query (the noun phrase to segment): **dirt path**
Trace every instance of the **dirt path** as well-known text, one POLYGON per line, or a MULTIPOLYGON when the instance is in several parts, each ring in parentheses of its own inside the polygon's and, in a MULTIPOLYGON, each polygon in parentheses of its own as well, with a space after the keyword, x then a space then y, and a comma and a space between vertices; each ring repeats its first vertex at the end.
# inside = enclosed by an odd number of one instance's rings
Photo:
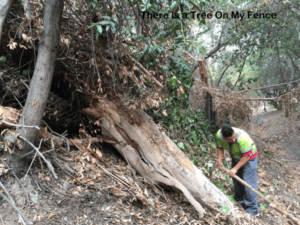
MULTIPOLYGON (((282 205, 285 209, 289 207, 289 211, 293 207, 299 211, 300 194, 299 190, 300 172, 300 165, 299 167, 300 155, 299 147, 300 141, 299 136, 300 132, 299 129, 300 127, 299 112, 295 112, 290 119, 284 117, 284 111, 269 110, 268 112, 261 112, 255 113, 251 118, 251 135, 257 145, 259 150, 258 173, 259 191, 263 192, 268 198, 273 200, 282 205)), ((261 208, 262 216, 263 220, 272 224, 287 224, 286 220, 273 210, 267 207, 265 203, 259 200, 259 204, 261 208)))

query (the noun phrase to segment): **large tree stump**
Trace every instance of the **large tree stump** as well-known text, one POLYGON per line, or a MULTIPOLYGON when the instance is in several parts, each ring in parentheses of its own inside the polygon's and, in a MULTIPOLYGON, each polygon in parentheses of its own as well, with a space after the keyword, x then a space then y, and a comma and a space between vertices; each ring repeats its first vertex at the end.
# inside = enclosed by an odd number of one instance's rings
POLYGON ((114 146, 127 161, 139 174, 153 182, 159 184, 164 184, 181 190, 188 200, 195 208, 199 212, 200 216, 204 216, 205 210, 201 207, 204 206, 210 210, 214 210, 218 207, 223 206, 228 206, 231 210, 233 205, 225 195, 213 184, 201 172, 173 142, 165 134, 160 131, 158 127, 148 115, 143 110, 139 109, 130 112, 125 109, 118 99, 114 98, 111 102, 106 99, 101 100, 101 103, 96 103, 83 110, 90 118, 94 119, 96 124, 102 128, 102 134, 110 138, 113 136, 117 141, 114 146))

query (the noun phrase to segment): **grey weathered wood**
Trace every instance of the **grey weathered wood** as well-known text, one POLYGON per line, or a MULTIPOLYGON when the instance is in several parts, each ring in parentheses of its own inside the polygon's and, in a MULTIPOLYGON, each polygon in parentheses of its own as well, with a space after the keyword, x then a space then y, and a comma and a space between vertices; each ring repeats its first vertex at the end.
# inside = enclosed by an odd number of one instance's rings
POLYGON ((233 209, 233 205, 225 195, 212 183, 202 173, 167 135, 165 135, 148 115, 140 109, 130 112, 131 116, 121 115, 116 105, 118 105, 103 99, 102 104, 96 104, 83 110, 89 117, 97 120, 101 119, 101 126, 106 128, 101 133, 106 137, 113 138, 117 141, 113 145, 133 168, 141 175, 151 182, 170 186, 181 191, 198 212, 200 216, 204 216, 205 212, 204 207, 211 211, 218 211, 217 208, 223 206, 228 206, 229 209, 233 209), (139 122, 133 123, 129 118, 133 118, 139 122))
POLYGON ((2 32, 5 20, 10 8, 12 4, 12 0, 0 0, 0 43, 1 45, 1 40, 2 32))

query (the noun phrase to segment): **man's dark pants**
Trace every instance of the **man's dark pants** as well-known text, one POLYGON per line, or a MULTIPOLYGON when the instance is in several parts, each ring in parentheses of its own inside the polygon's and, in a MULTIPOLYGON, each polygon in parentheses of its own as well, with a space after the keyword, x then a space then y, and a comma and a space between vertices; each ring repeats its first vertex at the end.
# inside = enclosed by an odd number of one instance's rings
MULTIPOLYGON (((233 178, 234 188, 235 193, 234 197, 237 202, 243 202, 245 205, 245 211, 250 214, 252 215, 256 215, 260 212, 258 210, 257 195, 238 181, 233 178)), ((258 159, 257 155, 254 159, 250 160, 242 167, 237 171, 236 175, 238 176, 253 187, 253 188, 257 190, 257 169, 256 171, 257 163, 257 157, 258 159)), ((237 163, 232 158, 232 167, 234 167, 237 163)))

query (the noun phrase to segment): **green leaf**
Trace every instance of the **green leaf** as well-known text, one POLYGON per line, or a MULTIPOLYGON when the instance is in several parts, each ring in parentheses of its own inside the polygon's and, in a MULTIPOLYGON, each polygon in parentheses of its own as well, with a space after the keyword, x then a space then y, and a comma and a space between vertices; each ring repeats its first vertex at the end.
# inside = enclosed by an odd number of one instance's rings
POLYGON ((260 208, 265 211, 267 210, 265 206, 266 205, 260 205, 260 208))
POLYGON ((177 144, 180 149, 184 149, 184 143, 180 142, 178 143, 177 144))
POLYGON ((173 76, 170 80, 172 84, 176 84, 176 80, 177 80, 175 76, 173 76))
POLYGON ((213 167, 213 163, 206 163, 207 167, 209 168, 213 167))
POLYGON ((99 33, 102 33, 102 27, 103 26, 99 25, 98 24, 97 29, 99 33))
POLYGON ((170 8, 171 12, 172 11, 177 3, 175 0, 171 5, 170 8))
POLYGON ((5 56, 1 56, 0 59, 1 62, 6 62, 6 57, 5 56))
POLYGON ((113 19, 118 25, 118 21, 117 17, 113 17, 113 19))
POLYGON ((147 45, 145 45, 143 51, 145 54, 147 51, 149 46, 147 45))
POLYGON ((30 72, 30 70, 23 70, 22 74, 25 76, 29 74, 30 72))
POLYGON ((230 208, 228 206, 224 206, 220 208, 222 209, 220 210, 222 210, 224 214, 226 214, 230 212, 230 208))
POLYGON ((110 21, 103 21, 99 22, 99 24, 104 25, 110 24, 110 21))

